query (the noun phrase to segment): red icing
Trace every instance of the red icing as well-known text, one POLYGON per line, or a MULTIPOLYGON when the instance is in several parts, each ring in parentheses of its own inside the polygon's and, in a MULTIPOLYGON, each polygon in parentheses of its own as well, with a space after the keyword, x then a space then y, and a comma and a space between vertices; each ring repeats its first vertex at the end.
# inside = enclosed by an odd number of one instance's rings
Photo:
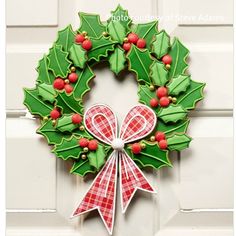
POLYGON ((139 39, 137 34, 133 33, 130 33, 128 36, 128 40, 131 44, 132 43, 136 44, 138 40, 139 39))
POLYGON ((82 43, 85 39, 83 35, 81 34, 77 34, 75 37, 75 42, 78 43, 82 43))
POLYGON ((144 39, 139 39, 137 42, 137 47, 140 48, 145 48, 146 44, 146 40, 144 39))
POLYGON ((168 98, 169 97, 163 97, 159 100, 160 106, 165 107, 167 107, 169 105, 170 101, 168 98))
POLYGON ((131 148, 133 153, 135 154, 139 154, 140 153, 142 149, 140 144, 139 143, 135 143, 131 145, 133 146, 131 148))
POLYGON ((83 41, 82 46, 84 49, 88 51, 89 50, 92 48, 92 44, 91 40, 87 39, 83 41))
POLYGON ((56 119, 60 117, 60 113, 57 109, 53 109, 50 113, 50 115, 52 119, 56 119))
POLYGON ((123 44, 123 48, 125 51, 129 51, 131 47, 131 44, 129 43, 125 43, 123 44))
POLYGON ((157 99, 156 98, 152 98, 150 101, 150 106, 153 107, 157 107, 159 103, 157 99))
POLYGON ((88 146, 89 150, 93 151, 97 150, 98 146, 98 144, 96 140, 93 140, 89 141, 89 142, 88 146))
POLYGON ((158 98, 160 98, 168 95, 168 91, 167 88, 162 86, 163 87, 159 87, 156 91, 156 94, 158 98))
POLYGON ((81 147, 87 147, 89 143, 89 140, 85 138, 81 138, 79 141, 80 148, 81 147))
POLYGON ((159 131, 158 130, 155 134, 155 138, 157 142, 158 140, 158 142, 165 139, 165 134, 163 132, 159 131))
POLYGON ((80 124, 82 120, 82 118, 80 114, 76 114, 72 115, 72 123, 76 124, 80 124))
POLYGON ((71 84, 66 84, 64 87, 64 88, 66 92, 67 93, 71 93, 73 90, 73 86, 69 85, 71 84))
POLYGON ((166 149, 168 145, 166 140, 161 140, 159 143, 160 150, 161 149, 166 149))
POLYGON ((71 83, 75 83, 77 81, 78 77, 78 75, 77 74, 73 72, 74 73, 70 73, 68 77, 68 78, 71 83))
POLYGON ((65 84, 63 79, 59 78, 56 78, 53 83, 53 87, 56 89, 60 90, 64 89, 65 84))
POLYGON ((165 64, 171 64, 172 62, 172 57, 170 55, 166 54, 166 55, 162 57, 162 62, 165 64))

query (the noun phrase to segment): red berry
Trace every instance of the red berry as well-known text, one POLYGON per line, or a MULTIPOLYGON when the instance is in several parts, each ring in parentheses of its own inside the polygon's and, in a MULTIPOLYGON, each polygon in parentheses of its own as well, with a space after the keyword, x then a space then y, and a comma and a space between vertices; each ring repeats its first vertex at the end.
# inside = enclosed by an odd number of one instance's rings
POLYGON ((166 149, 168 145, 167 142, 167 140, 162 140, 158 143, 160 148, 161 149, 166 149))
POLYGON ((50 115, 52 119, 56 119, 60 117, 60 113, 57 109, 53 109, 50 113, 50 115))
POLYGON ((90 151, 94 151, 97 150, 98 146, 98 144, 96 140, 91 140, 90 142, 89 140, 88 147, 90 151))
POLYGON ((88 51, 89 50, 92 48, 92 44, 91 40, 87 39, 83 41, 82 46, 84 49, 88 51))
POLYGON ((158 140, 158 142, 165 139, 165 134, 163 132, 159 131, 158 130, 155 134, 155 138, 157 142, 158 140))
POLYGON ((156 94, 158 98, 160 98, 168 95, 168 91, 166 87, 160 87, 156 90, 156 94))
POLYGON ((79 114, 76 114, 72 115, 72 123, 76 124, 80 124, 82 120, 82 118, 79 114))
POLYGON ((81 147, 87 147, 89 143, 88 139, 84 138, 81 138, 79 141, 80 148, 81 147))
POLYGON ((71 84, 66 84, 64 87, 64 88, 66 92, 67 93, 71 93, 73 90, 73 86, 69 85, 71 84))
POLYGON ((150 106, 153 107, 157 107, 159 102, 158 101, 156 98, 152 98, 150 101, 150 106))
POLYGON ((166 54, 166 55, 162 57, 162 62, 165 64, 171 64, 172 60, 172 57, 170 55, 166 54))
POLYGON ((53 87, 56 89, 60 90, 64 89, 65 84, 63 79, 59 78, 56 78, 53 83, 53 87))
POLYGON ((168 98, 169 97, 163 97, 161 98, 160 98, 159 102, 161 107, 167 107, 169 105, 170 101, 168 98))
POLYGON ((75 83, 77 81, 78 77, 79 76, 75 73, 70 73, 68 77, 68 78, 71 83, 75 83))
POLYGON ((137 47, 140 48, 145 48, 146 44, 146 40, 144 39, 138 39, 137 43, 137 47))
POLYGON ((77 34, 75 37, 75 42, 79 44, 83 42, 85 39, 83 35, 81 34, 77 34))
POLYGON ((131 47, 131 44, 129 43, 125 43, 123 44, 123 48, 125 51, 129 51, 131 47))
POLYGON ((135 143, 131 145, 133 146, 131 148, 133 153, 135 154, 139 154, 140 153, 142 149, 140 144, 139 143, 135 143))
POLYGON ((127 38, 128 38, 129 43, 133 43, 136 44, 139 38, 138 39, 138 35, 134 33, 130 33, 127 38))

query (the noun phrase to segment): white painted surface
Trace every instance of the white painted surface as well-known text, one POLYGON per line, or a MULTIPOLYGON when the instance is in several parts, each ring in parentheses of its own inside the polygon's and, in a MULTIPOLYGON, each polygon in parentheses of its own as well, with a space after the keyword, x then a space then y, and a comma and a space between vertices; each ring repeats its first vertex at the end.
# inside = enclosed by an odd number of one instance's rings
MULTIPOLYGON (((158 195, 139 194, 133 201, 125 216, 121 214, 119 204, 117 208, 114 236, 128 236, 132 235, 143 236, 173 236, 177 235, 200 236, 232 236, 232 214, 229 210, 233 207, 232 198, 233 164, 232 143, 232 86, 233 82, 232 39, 232 0, 222 1, 203 0, 199 1, 173 0, 146 0, 145 4, 141 1, 114 1, 102 0, 98 3, 91 0, 49 1, 8 0, 7 5, 7 91, 7 109, 14 110, 25 109, 22 104, 23 96, 22 87, 33 87, 37 75, 35 70, 38 61, 56 38, 56 31, 71 23, 75 29, 79 27, 77 11, 98 12, 104 21, 119 2, 125 8, 129 9, 130 15, 135 16, 136 21, 150 21, 143 18, 158 15, 162 18, 158 28, 165 28, 172 37, 178 36, 191 51, 190 71, 194 80, 207 82, 205 101, 198 104, 199 113, 194 113, 195 117, 191 118, 189 133, 194 139, 189 149, 181 153, 181 158, 174 152, 171 159, 175 168, 170 169, 164 168, 157 172, 144 172, 158 191, 158 195), (175 19, 174 15, 200 15, 198 14, 222 15, 225 20, 206 21, 192 21, 175 19)), ((41 136, 34 134, 37 126, 33 119, 17 118, 7 118, 7 207, 12 212, 7 214, 7 236, 68 236, 77 235, 86 236, 107 234, 102 222, 96 214, 70 220, 71 211, 81 199, 91 182, 92 178, 84 180, 68 173, 72 164, 63 161, 55 158, 41 136)), ((131 73, 117 81, 107 67, 95 70, 96 76, 93 85, 93 91, 87 98, 86 107, 96 102, 104 102, 113 107, 120 120, 138 98, 136 92, 137 86, 131 73)))

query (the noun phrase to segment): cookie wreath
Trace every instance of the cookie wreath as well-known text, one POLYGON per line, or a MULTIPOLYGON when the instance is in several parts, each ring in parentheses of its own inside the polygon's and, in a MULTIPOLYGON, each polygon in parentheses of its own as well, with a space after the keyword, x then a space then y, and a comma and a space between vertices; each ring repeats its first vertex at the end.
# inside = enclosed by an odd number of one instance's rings
MULTIPOLYGON (((126 10, 119 6, 112 13, 111 18, 101 23, 100 16, 95 14, 79 13, 80 21, 80 27, 75 32, 70 25, 59 31, 57 39, 49 50, 49 53, 40 60, 37 68, 38 76, 35 89, 24 89, 25 96, 24 103, 32 114, 41 119, 41 124, 37 132, 45 137, 49 145, 54 145, 53 151, 57 157, 66 160, 70 160, 74 162, 71 173, 84 176, 88 173, 100 171, 115 147, 103 141, 90 130, 85 128, 84 119, 84 95, 90 91, 90 82, 95 76, 92 69, 95 64, 108 61, 112 71, 117 75, 124 69, 135 73, 138 87, 139 102, 149 107, 153 112, 157 121, 152 133, 135 142, 122 146, 125 152, 140 168, 149 166, 158 169, 164 166, 171 166, 168 153, 173 150, 180 151, 188 147, 191 139, 186 133, 189 123, 188 112, 196 107, 196 103, 203 98, 204 83, 193 81, 186 71, 188 67, 187 58, 190 52, 176 37, 171 43, 170 36, 163 30, 157 30, 158 21, 140 24, 133 24, 126 10)), ((110 233, 113 225, 113 221, 109 223, 103 216, 104 222, 110 233)))

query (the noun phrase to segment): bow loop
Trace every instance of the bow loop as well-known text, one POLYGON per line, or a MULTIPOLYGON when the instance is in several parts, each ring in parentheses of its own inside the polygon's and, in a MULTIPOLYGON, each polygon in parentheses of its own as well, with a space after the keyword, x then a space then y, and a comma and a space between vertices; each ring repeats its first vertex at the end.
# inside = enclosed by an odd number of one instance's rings
POLYGON ((89 108, 86 112, 84 116, 84 123, 87 130, 93 135, 101 141, 107 144, 111 145, 112 141, 117 137, 117 120, 115 115, 111 109, 109 107, 105 105, 98 104, 89 108))
POLYGON ((137 105, 132 108, 128 113, 125 118, 122 124, 120 131, 120 138, 126 143, 132 142, 141 139, 151 133, 154 128, 156 124, 156 116, 154 112, 149 108, 147 106, 141 105, 137 105))

